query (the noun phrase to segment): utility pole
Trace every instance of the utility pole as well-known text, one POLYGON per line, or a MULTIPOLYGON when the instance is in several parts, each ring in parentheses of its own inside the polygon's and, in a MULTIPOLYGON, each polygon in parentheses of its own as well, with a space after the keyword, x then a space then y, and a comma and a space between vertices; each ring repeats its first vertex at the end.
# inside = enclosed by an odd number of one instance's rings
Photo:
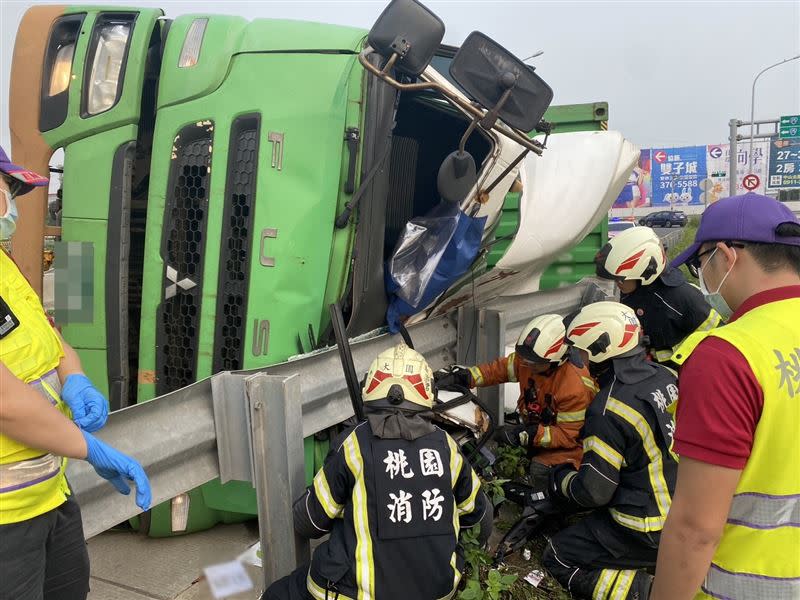
POLYGON ((800 53, 798 55, 782 60, 763 69, 757 74, 753 81, 751 98, 750 133, 749 149, 748 172, 752 174, 753 162, 753 143, 755 131, 754 112, 754 104, 756 83, 761 75, 772 68, 776 67, 788 62, 800 59, 800 53))
MULTIPOLYGON (((730 129, 729 140, 729 196, 733 196, 736 194, 737 172, 737 154, 738 128, 742 123, 737 119, 730 119, 729 124, 730 129)), ((752 130, 753 125, 751 125, 752 130)))

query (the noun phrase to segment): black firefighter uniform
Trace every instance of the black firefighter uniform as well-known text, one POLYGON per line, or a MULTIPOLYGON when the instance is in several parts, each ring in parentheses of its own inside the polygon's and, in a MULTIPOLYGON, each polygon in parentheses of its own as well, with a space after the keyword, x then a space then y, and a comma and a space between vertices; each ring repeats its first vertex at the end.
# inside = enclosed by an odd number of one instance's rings
POLYGON ((478 477, 459 450, 454 440, 444 431, 428 424, 429 432, 415 439, 381 438, 374 434, 368 420, 355 427, 337 450, 331 452, 303 499, 306 515, 321 535, 330 531, 330 538, 315 550, 306 581, 308 592, 315 598, 399 600, 453 598, 463 570, 463 558, 458 543, 460 530, 479 524, 489 508, 478 477))

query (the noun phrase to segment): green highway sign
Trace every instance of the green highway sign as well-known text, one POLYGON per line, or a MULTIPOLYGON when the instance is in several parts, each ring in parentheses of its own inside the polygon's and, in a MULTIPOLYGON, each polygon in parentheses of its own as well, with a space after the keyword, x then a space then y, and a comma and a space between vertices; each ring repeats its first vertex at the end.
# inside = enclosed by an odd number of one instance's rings
POLYGON ((781 116, 779 126, 779 138, 782 139, 800 137, 800 115, 787 115, 785 116, 781 116))
POLYGON ((779 132, 779 138, 782 139, 791 138, 795 138, 800 137, 800 125, 792 126, 780 127, 779 132))

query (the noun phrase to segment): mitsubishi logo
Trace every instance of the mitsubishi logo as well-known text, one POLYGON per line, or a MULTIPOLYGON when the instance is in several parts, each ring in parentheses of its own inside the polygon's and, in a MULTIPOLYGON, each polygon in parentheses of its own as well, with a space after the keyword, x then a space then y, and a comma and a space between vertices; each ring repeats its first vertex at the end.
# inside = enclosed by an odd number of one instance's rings
POLYGON ((172 267, 167 266, 166 271, 166 278, 172 283, 166 287, 165 295, 165 299, 169 299, 173 297, 177 294, 177 289, 179 286, 182 290, 187 291, 198 285, 188 277, 178 281, 178 271, 172 267))

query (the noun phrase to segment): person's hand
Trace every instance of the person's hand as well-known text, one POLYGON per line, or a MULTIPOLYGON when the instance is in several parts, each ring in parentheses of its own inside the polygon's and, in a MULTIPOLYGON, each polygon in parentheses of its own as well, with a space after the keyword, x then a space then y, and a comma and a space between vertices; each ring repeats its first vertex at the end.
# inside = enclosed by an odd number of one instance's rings
POLYGON ((97 390, 89 379, 84 374, 72 374, 67 376, 61 391, 61 397, 71 410, 74 422, 83 430, 91 433, 98 430, 104 426, 108 417, 108 404, 106 398, 97 390))
POLYGON ((468 368, 458 365, 451 365, 453 366, 434 372, 434 378, 437 389, 446 389, 455 385, 463 387, 468 389, 473 387, 472 377, 468 368))
POLYGON ((85 460, 93 466, 98 475, 107 480, 123 495, 129 495, 131 490, 127 480, 136 483, 136 503, 143 511, 149 509, 152 497, 149 481, 145 472, 139 463, 134 459, 120 452, 89 433, 82 431, 87 447, 87 456, 85 460))
POLYGON ((537 431, 537 425, 527 425, 509 424, 501 427, 495 434, 494 439, 501 446, 517 446, 528 449, 537 431))
POLYGON ((548 499, 555 504, 561 504, 568 503, 571 499, 564 493, 563 486, 563 482, 569 477, 577 473, 577 471, 573 464, 569 463, 565 463, 554 466, 550 469, 547 493, 548 499))

